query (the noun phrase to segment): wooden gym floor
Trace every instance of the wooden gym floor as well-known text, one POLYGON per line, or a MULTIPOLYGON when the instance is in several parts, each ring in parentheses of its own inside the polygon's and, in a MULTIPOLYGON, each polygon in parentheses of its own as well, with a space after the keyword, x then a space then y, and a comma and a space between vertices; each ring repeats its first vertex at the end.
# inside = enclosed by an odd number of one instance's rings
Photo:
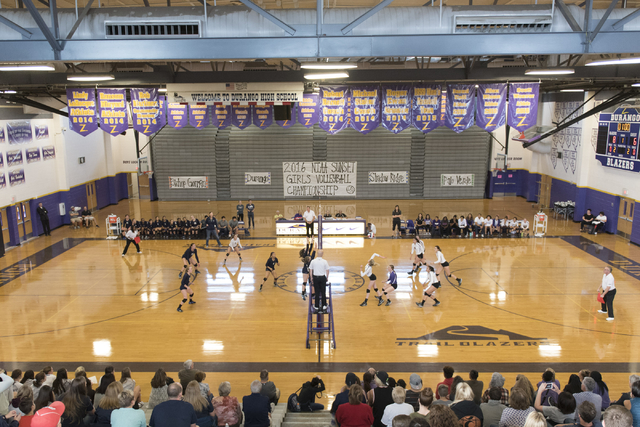
MULTIPOLYGON (((440 307, 417 308, 425 272, 409 278, 411 238, 391 239, 391 211, 397 202, 406 218, 414 219, 420 211, 441 217, 468 212, 533 219, 535 209, 519 197, 488 200, 452 201, 340 201, 323 203, 323 210, 361 216, 377 225, 378 238, 326 238, 325 256, 332 268, 337 350, 325 343, 305 349, 307 308, 298 291, 301 263, 298 257, 304 238, 275 236, 273 216, 277 209, 288 217, 307 206, 305 201, 256 202, 256 229, 248 239, 241 235, 243 263, 233 253, 223 267, 224 247, 205 249, 203 241, 197 241, 202 267, 194 286, 196 305, 182 307, 185 313, 177 313, 180 259, 190 240, 142 240, 142 256, 134 248, 122 259, 123 240, 105 240, 105 216, 111 213, 135 217, 202 215, 210 211, 231 218, 237 202, 155 202, 131 200, 95 212, 100 228, 73 230, 67 225, 8 252, 0 261, 0 311, 3 315, 0 351, 0 367, 38 370, 47 364, 72 370, 81 365, 98 376, 107 364, 114 365, 117 371, 129 365, 147 401, 153 372, 163 366, 175 379, 184 359, 191 359, 208 374, 207 381, 214 392, 221 381, 230 380, 235 396, 248 395, 250 382, 266 367, 285 398, 313 375, 320 374, 328 387, 320 403, 330 403, 350 370, 360 376, 370 366, 388 371, 393 378, 407 380, 411 372, 420 373, 426 386, 434 387, 441 378, 441 366, 451 363, 466 380, 469 369, 478 369, 487 386, 492 371, 502 371, 510 388, 519 372, 536 382, 547 365, 555 368, 563 385, 570 374, 584 368, 601 371, 614 399, 628 389, 628 374, 640 371, 640 327, 632 318, 640 303, 640 249, 614 234, 582 235, 576 222, 551 218, 546 238, 512 239, 426 239, 426 260, 434 261, 433 245, 438 244, 451 264, 452 272, 463 279, 461 288, 445 279, 438 295, 440 307), (388 257, 373 268, 381 283, 386 276, 386 264, 395 264, 399 279, 399 289, 391 295, 393 305, 360 307, 367 284, 358 273, 374 251, 388 257), (613 323, 597 312, 596 292, 605 265, 612 265, 618 291, 613 323), (278 287, 267 281, 263 292, 257 292, 270 251, 275 251, 280 261, 278 287)), ((318 202, 309 202, 316 211, 318 202)))

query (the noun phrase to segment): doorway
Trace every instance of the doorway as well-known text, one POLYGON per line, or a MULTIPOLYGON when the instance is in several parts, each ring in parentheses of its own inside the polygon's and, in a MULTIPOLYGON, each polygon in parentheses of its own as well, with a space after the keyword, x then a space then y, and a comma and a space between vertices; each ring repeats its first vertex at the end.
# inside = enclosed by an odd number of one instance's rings
POLYGON ((552 176, 542 174, 539 183, 539 191, 538 200, 541 209, 550 207, 550 200, 552 180, 552 176))
POLYGON ((18 228, 20 240, 21 242, 29 239, 33 235, 32 222, 30 216, 29 205, 29 201, 20 202, 15 205, 17 222, 18 222, 18 228))
POLYGON ((91 211, 95 210, 97 206, 97 199, 95 187, 95 182, 91 182, 87 184, 86 185, 86 190, 87 208, 91 211))
POLYGON ((139 186, 138 174, 136 173, 130 173, 128 174, 127 174, 128 196, 129 199, 135 199, 139 198, 139 190, 138 186, 139 186))
POLYGON ((6 248, 10 247, 10 235, 8 226, 7 213, 7 209, 11 209, 11 207, 7 208, 5 208, 1 209, 0 214, 0 224, 2 231, 3 239, 5 248, 6 248))
POLYGON ((628 239, 631 235, 632 229, 635 201, 631 199, 621 198, 620 203, 618 220, 617 229, 617 234, 622 236, 628 239))

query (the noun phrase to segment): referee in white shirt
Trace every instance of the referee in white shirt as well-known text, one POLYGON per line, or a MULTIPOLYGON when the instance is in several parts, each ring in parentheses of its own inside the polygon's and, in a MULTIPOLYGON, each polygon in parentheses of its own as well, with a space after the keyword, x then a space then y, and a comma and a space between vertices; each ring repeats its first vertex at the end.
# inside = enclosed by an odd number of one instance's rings
POLYGON ((317 253, 317 257, 310 262, 309 267, 310 275, 312 286, 314 287, 315 297, 315 302, 314 306, 319 313, 323 313, 327 309, 326 296, 326 285, 328 280, 330 268, 328 262, 322 258, 323 256, 323 250, 319 249, 317 253))
POLYGON ((598 310, 599 313, 608 313, 607 321, 613 321, 614 319, 613 301, 615 297, 616 293, 615 280, 611 272, 611 268, 607 266, 604 269, 604 273, 601 286, 598 289, 599 292, 602 292, 601 295, 605 302, 601 304, 601 310, 598 310))
POLYGON ((305 221, 306 227, 306 236, 310 238, 311 237, 313 237, 314 231, 314 222, 316 218, 315 211, 311 210, 310 206, 307 206, 307 210, 303 213, 303 217, 305 221))

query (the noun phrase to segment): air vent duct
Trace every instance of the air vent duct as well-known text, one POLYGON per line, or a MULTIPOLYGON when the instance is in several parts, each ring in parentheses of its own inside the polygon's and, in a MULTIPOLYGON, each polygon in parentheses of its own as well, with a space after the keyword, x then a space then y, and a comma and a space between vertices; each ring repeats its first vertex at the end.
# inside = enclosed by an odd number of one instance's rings
POLYGON ((136 38, 188 38, 201 37, 200 21, 159 21, 143 22, 123 21, 119 22, 109 21, 105 21, 105 34, 107 39, 136 38))
POLYGON ((542 16, 538 15, 530 16, 455 16, 455 33, 475 33, 479 34, 494 33, 533 33, 550 32, 552 23, 552 16, 542 16))

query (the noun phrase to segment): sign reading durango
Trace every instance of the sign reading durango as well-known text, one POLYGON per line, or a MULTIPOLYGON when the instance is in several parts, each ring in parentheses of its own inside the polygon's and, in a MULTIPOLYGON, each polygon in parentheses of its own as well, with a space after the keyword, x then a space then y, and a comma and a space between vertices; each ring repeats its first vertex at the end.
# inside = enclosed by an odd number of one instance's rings
POLYGON ((306 197, 325 196, 352 197, 356 195, 357 175, 357 162, 283 162, 283 170, 284 192, 284 197, 306 197))

